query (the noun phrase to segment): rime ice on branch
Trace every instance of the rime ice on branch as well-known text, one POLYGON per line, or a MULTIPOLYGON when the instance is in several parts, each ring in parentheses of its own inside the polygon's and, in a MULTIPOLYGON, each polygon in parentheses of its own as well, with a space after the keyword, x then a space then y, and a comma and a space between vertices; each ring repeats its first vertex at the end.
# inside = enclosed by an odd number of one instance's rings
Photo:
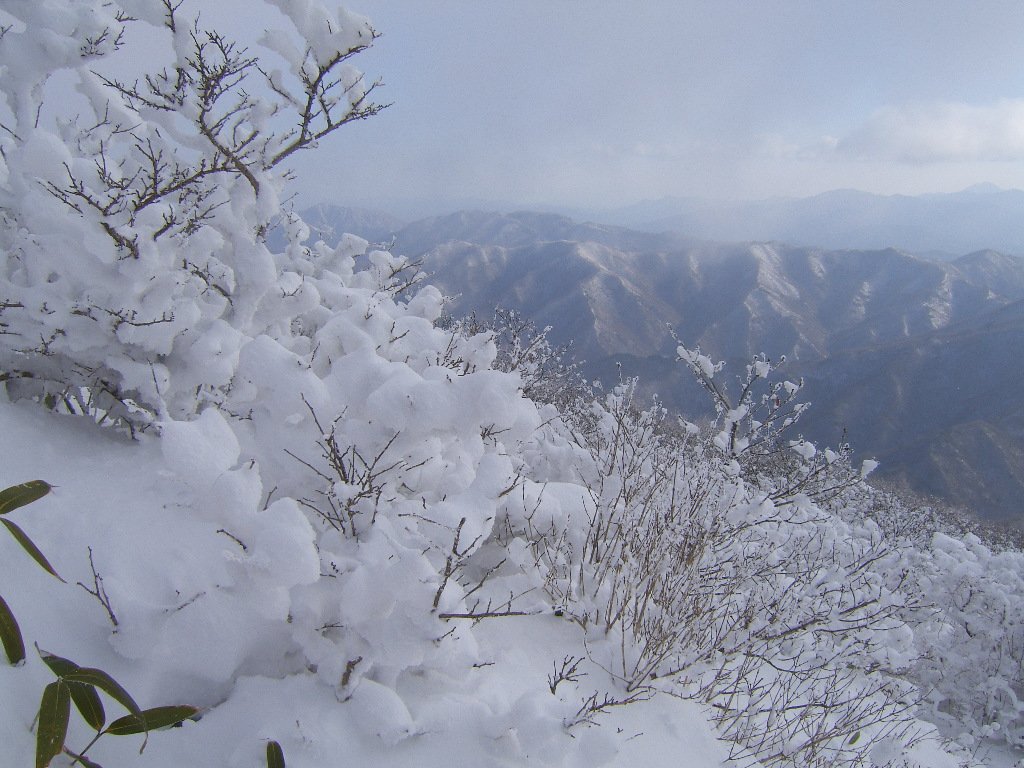
POLYGON ((280 217, 288 159, 354 121, 374 116, 384 107, 373 100, 379 81, 368 82, 350 61, 378 37, 367 20, 343 10, 332 12, 311 0, 276 1, 290 28, 267 31, 260 51, 249 50, 221 31, 205 27, 192 4, 177 0, 93 4, 50 0, 6 3, 5 10, 14 20, 0 39, 1 153, 0 330, 7 342, 0 352, 0 374, 14 394, 41 397, 138 427, 155 416, 193 414, 205 401, 216 401, 233 376, 243 338, 286 325, 298 302, 278 299, 301 293, 302 266, 271 255, 262 240, 269 225, 280 217), (142 23, 159 29, 170 65, 127 82, 110 73, 108 61, 142 23), (85 110, 74 118, 60 113, 51 80, 72 81, 85 110))

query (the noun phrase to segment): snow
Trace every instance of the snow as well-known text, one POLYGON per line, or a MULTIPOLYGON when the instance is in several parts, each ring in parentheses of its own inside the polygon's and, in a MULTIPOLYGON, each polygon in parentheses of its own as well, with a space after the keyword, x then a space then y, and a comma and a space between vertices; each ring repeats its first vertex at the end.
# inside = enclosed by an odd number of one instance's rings
POLYGON ((790 447, 802 457, 806 461, 813 459, 817 452, 817 448, 814 444, 804 440, 790 441, 790 447))
POLYGON ((682 346, 677 346, 677 353, 679 358, 686 361, 703 376, 710 380, 714 374, 722 368, 723 363, 713 363, 709 357, 700 353, 699 349, 695 350, 690 350, 682 346))
MULTIPOLYGON (((750 252, 756 261, 758 269, 758 285, 769 295, 769 301, 777 297, 799 298, 799 289, 783 277, 783 272, 781 268, 782 260, 781 256, 774 246, 766 243, 757 243, 750 246, 750 252)), ((777 300, 772 302, 777 305, 777 300)), ((781 310, 782 305, 778 304, 781 310)))
POLYGON ((160 445, 165 465, 169 470, 190 478, 199 485, 212 484, 221 475, 233 467, 238 459, 240 448, 237 438, 221 414, 211 409, 201 413, 196 420, 189 422, 168 421, 162 424, 160 445))
MULTIPOLYGON (((257 764, 267 738, 281 742, 289 766, 324 766, 343 754, 347 764, 384 766, 517 765, 637 765, 707 768, 720 765, 726 750, 709 729, 698 706, 666 696, 610 715, 602 726, 565 734, 556 715, 563 703, 548 693, 546 679, 552 663, 574 646, 572 626, 550 615, 501 619, 474 630, 479 667, 462 678, 424 669, 394 687, 366 678, 342 701, 322 676, 290 661, 289 627, 299 626, 313 596, 304 585, 324 585, 317 560, 309 561, 311 530, 292 502, 279 501, 260 514, 269 526, 247 542, 249 554, 203 519, 213 516, 205 501, 211 482, 234 466, 239 447, 216 412, 134 443, 77 417, 48 415, 29 403, 0 402, 0 435, 17 449, 4 458, 0 486, 45 474, 57 488, 23 513, 24 527, 70 582, 63 586, 34 567, 8 536, 0 540, 5 595, 27 636, 49 651, 108 670, 145 706, 189 702, 206 708, 201 721, 152 735, 144 754, 137 757, 138 740, 106 738, 89 754, 101 764, 243 766, 257 764), (98 603, 74 582, 92 583, 85 548, 91 546, 121 625, 114 630, 98 603), (269 587, 292 583, 275 597, 269 587)), ((29 729, 45 677, 40 660, 31 658, 23 668, 0 667, 6 717, 0 722, 0 742, 12 764, 31 761, 35 742, 29 729)), ((420 580, 397 562, 389 572, 355 571, 330 600, 342 608, 345 621, 359 624, 391 614, 420 580)), ((386 633, 366 639, 409 655, 431 638, 393 638, 386 633)))
POLYGON ((865 478, 875 470, 879 465, 878 461, 871 459, 866 459, 862 461, 860 473, 861 478, 865 478))

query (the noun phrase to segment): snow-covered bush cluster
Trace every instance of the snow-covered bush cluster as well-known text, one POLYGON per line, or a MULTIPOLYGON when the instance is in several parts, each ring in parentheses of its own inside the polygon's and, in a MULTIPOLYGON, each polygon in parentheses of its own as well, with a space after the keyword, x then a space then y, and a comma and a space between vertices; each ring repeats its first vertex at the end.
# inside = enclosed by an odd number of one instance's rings
POLYGON ((843 515, 872 515, 884 527, 891 546, 905 553, 903 571, 906 575, 902 590, 915 599, 915 610, 903 614, 914 631, 916 658, 908 676, 922 692, 921 714, 966 745, 973 747, 983 738, 995 738, 1018 747, 1024 746, 1024 628, 1021 607, 1024 603, 1024 552, 1007 544, 998 531, 989 543, 978 536, 987 532, 978 525, 926 506, 914 505, 889 492, 863 486, 859 499, 851 501, 843 515))
POLYGON ((68 401, 68 405, 136 424, 155 418, 192 416, 230 385, 246 340, 289 324, 320 301, 288 254, 276 259, 257 237, 279 213, 287 158, 348 122, 374 115, 380 108, 349 59, 370 45, 376 34, 366 20, 340 11, 333 14, 306 0, 274 2, 290 30, 268 30, 262 42, 276 53, 277 70, 219 31, 202 27, 195 8, 180 2, 132 0, 116 3, 17 0, 4 4, 2 48, 6 113, 0 143, 3 153, 0 247, 4 250, 0 328, 6 336, 0 366, 18 393, 68 401), (167 66, 123 80, 116 75, 122 46, 140 26, 153 25, 165 34, 167 66))
MULTIPOLYGON (((378 112, 364 78, 348 62, 377 35, 365 19, 306 0, 272 0, 286 28, 263 35, 261 59, 223 33, 201 27, 194 3, 165 0, 10 0, 1 10, 0 374, 5 442, 26 449, 3 460, 0 487, 42 476, 58 487, 27 525, 70 583, 60 587, 20 564, 18 542, 1 543, 6 601, 39 647, 112 672, 145 704, 195 705, 203 716, 148 747, 141 764, 257 765, 267 741, 280 742, 291 766, 334 765, 342 751, 379 765, 517 764, 592 765, 613 760, 637 735, 628 712, 675 698, 697 702, 728 746, 691 763, 701 768, 729 756, 764 765, 955 765, 935 749, 937 725, 945 736, 1021 738, 1020 554, 995 554, 974 537, 904 540, 865 516, 875 498, 844 450, 822 450, 787 435, 801 411, 798 382, 774 382, 771 362, 756 358, 730 401, 721 365, 680 345, 680 358, 708 388, 720 416, 710 430, 672 421, 660 406, 639 407, 629 380, 599 398, 579 380, 572 365, 523 319, 507 315, 495 326, 442 322, 444 301, 407 260, 347 234, 337 243, 308 243, 309 228, 281 207, 285 160, 346 123, 378 112), (164 36, 168 64, 136 81, 115 77, 118 52, 142 24, 164 36), (64 451, 41 466, 34 432, 42 422, 63 431, 64 451), (278 221, 288 236, 283 252, 270 252, 264 235, 278 221), (73 87, 73 110, 61 111, 53 98, 73 87), (18 401, 34 401, 53 412, 46 422, 18 401)), ((0 669, 1 740, 15 765, 31 761, 39 693, 47 682, 46 664, 31 655, 24 667, 0 669)), ((127 765, 135 746, 103 741, 88 759, 127 765)))
POLYGON ((443 318, 442 324, 456 335, 470 336, 485 333, 491 335, 497 349, 493 367, 499 370, 519 374, 522 395, 537 402, 555 405, 564 419, 587 415, 588 406, 595 398, 594 387, 584 379, 578 361, 573 357, 571 345, 553 346, 548 337, 551 328, 538 328, 532 320, 518 311, 497 307, 492 317, 482 318, 475 314, 459 319, 443 318))
MULTIPOLYGON (((737 473, 734 454, 720 449, 722 429, 701 440, 693 427, 682 432, 665 428, 665 414, 657 405, 641 412, 631 401, 634 384, 628 383, 612 392, 598 410, 597 428, 582 436, 591 475, 580 478, 589 492, 575 524, 548 511, 551 483, 535 488, 517 529, 530 541, 547 578, 546 590, 593 642, 591 657, 628 695, 649 694, 664 687, 707 702, 724 738, 734 743, 733 757, 757 757, 763 764, 834 765, 858 762, 887 744, 914 742, 914 687, 898 676, 913 658, 912 634, 899 616, 908 605, 891 570, 876 565, 895 558, 872 523, 846 524, 816 505, 805 493, 780 494, 737 473)), ((811 464, 805 461, 795 473, 800 478, 811 464)))

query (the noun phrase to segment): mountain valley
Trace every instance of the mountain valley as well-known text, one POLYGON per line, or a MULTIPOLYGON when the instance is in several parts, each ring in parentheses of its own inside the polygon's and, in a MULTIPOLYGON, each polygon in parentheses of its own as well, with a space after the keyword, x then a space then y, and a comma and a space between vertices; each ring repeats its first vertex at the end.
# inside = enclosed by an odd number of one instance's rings
POLYGON ((825 445, 848 439, 857 455, 881 460, 877 478, 970 510, 988 520, 1024 522, 1024 393, 1017 381, 1024 356, 1024 259, 987 249, 950 260, 932 260, 891 248, 876 250, 828 250, 770 242, 724 243, 701 241, 671 232, 651 233, 576 221, 554 214, 461 212, 405 224, 379 217, 376 225, 349 209, 320 208, 305 215, 319 236, 360 229, 403 254, 420 259, 432 282, 450 297, 450 314, 490 314, 496 306, 517 310, 542 327, 550 326, 552 342, 572 345, 587 377, 609 384, 621 376, 640 376, 644 391, 693 419, 707 414, 706 395, 675 358, 673 332, 689 347, 697 346, 738 375, 752 356, 761 353, 776 361, 785 356, 788 376, 805 378, 805 396, 814 404, 798 427, 803 436, 825 445))

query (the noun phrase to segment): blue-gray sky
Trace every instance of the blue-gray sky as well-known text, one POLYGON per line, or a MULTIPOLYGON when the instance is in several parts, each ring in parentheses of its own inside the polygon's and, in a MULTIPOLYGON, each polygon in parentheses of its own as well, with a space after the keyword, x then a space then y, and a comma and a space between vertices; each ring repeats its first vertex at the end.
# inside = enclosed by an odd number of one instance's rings
POLYGON ((1006 187, 1024 186, 1024 4, 1018 0, 862 2, 822 0, 655 0, 631 2, 548 0, 346 0, 349 9, 369 16, 383 37, 354 63, 386 83, 379 96, 395 104, 372 121, 349 127, 296 163, 305 202, 322 200, 387 208, 404 201, 433 200, 439 208, 466 202, 593 207, 614 206, 667 195, 743 198, 808 195, 844 186, 886 194, 952 191, 983 181, 1006 187))

